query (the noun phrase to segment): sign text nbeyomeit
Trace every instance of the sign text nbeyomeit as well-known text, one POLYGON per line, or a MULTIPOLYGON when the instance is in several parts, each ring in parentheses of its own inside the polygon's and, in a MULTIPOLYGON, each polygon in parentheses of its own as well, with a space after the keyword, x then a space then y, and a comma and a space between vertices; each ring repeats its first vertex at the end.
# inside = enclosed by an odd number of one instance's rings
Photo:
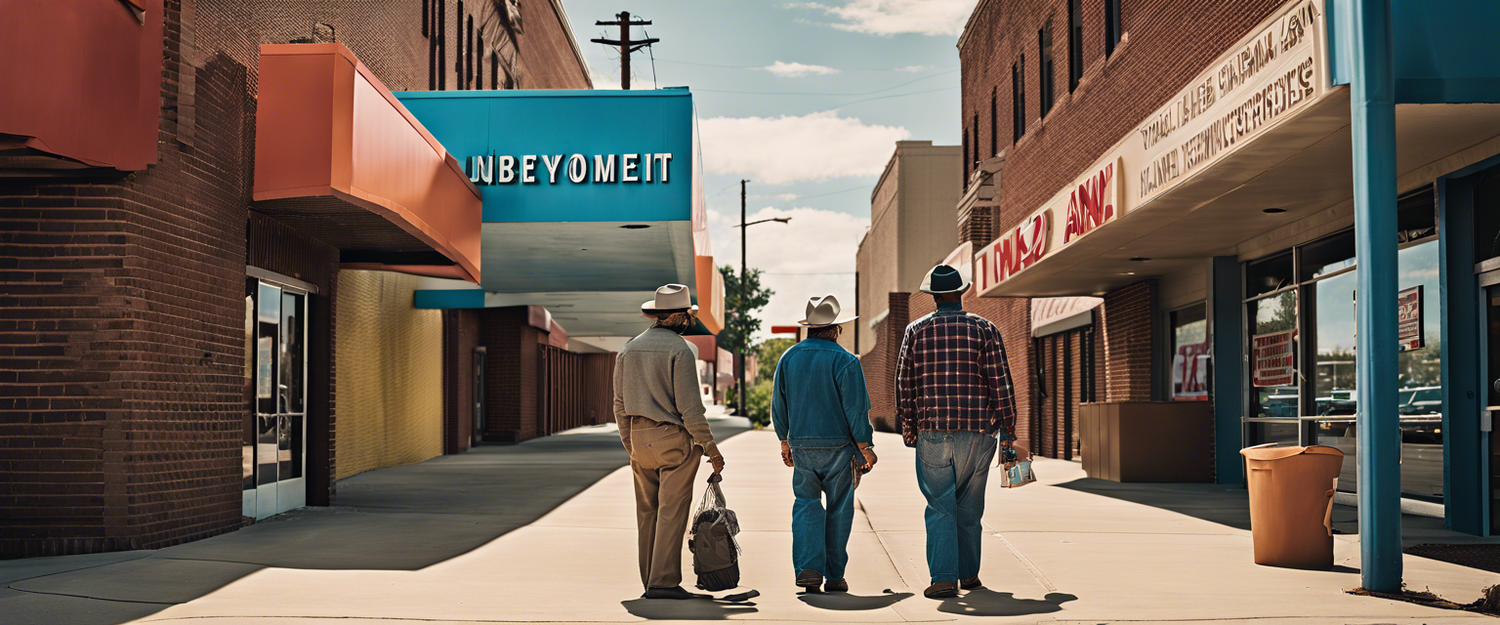
POLYGON ((464 165, 470 181, 477 185, 536 184, 544 183, 554 185, 564 181, 574 184, 637 183, 669 183, 672 153, 628 153, 597 155, 572 154, 540 155, 530 154, 518 156, 504 155, 471 156, 465 160, 464 165))

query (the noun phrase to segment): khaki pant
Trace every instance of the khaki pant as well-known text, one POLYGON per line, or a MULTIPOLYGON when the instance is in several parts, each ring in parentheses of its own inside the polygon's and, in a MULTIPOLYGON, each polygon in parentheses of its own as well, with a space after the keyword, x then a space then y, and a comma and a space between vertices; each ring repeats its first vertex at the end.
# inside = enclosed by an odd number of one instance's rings
POLYGON ((635 416, 631 421, 631 465, 634 475, 637 509, 639 562, 643 585, 648 588, 670 588, 680 586, 682 578, 682 548, 692 501, 693 483, 700 463, 701 449, 694 444, 686 429, 675 424, 659 422, 635 416))

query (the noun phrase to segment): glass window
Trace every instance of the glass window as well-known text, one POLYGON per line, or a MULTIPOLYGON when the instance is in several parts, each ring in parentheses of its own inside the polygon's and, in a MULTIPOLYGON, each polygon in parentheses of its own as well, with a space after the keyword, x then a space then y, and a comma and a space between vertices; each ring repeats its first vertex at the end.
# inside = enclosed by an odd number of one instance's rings
MULTIPOLYGON (((1417 330, 1414 335, 1403 337, 1398 359, 1399 384, 1398 399, 1402 438, 1402 496, 1439 502, 1443 499, 1442 383, 1441 379, 1438 241, 1430 238, 1405 247, 1398 252, 1398 286, 1403 292, 1419 299, 1421 305, 1409 308, 1407 322, 1417 330)), ((1319 415, 1329 417, 1318 422, 1314 432, 1317 443, 1342 449, 1346 455, 1338 486, 1340 490, 1352 492, 1357 488, 1357 449, 1354 420, 1357 404, 1355 369, 1355 273, 1346 273, 1316 281, 1309 290, 1315 321, 1310 331, 1314 333, 1317 347, 1316 408, 1319 415)))
POLYGON ((1246 266, 1245 285, 1247 298, 1269 293, 1294 284, 1294 264, 1292 252, 1287 252, 1262 260, 1250 263, 1246 266))
POLYGON ((1285 291, 1279 294, 1251 301, 1248 305, 1248 316, 1252 332, 1249 343, 1251 371, 1250 416, 1258 418, 1281 418, 1294 419, 1299 416, 1299 395, 1300 377, 1297 365, 1297 335, 1298 313, 1296 291, 1285 291))
POLYGON ((1174 400, 1208 401, 1209 361, 1210 357, 1205 304, 1200 303, 1171 313, 1172 341, 1172 388, 1174 400))
POLYGON ((1305 246, 1301 251, 1300 268, 1300 280, 1305 281, 1311 280, 1349 268, 1355 265, 1355 240, 1353 231, 1341 234, 1326 238, 1305 246))
POLYGON ((257 307, 256 353, 256 389, 257 411, 264 414, 273 414, 277 412, 277 389, 279 376, 276 370, 276 343, 279 333, 278 327, 281 314, 281 288, 263 283, 258 286, 257 307))
POLYGON ((1309 292, 1313 298, 1314 322, 1311 329, 1315 343, 1314 409, 1316 415, 1355 415, 1356 368, 1355 351, 1355 295, 1356 273, 1347 272, 1337 276, 1316 282, 1309 292))

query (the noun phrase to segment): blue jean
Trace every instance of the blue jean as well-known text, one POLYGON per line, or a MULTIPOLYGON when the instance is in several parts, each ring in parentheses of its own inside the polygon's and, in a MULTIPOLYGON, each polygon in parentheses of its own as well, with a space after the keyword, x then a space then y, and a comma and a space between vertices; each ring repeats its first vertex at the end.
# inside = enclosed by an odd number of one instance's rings
POLYGON ((972 431, 927 431, 919 434, 916 446, 918 484, 928 503, 925 514, 929 573, 933 583, 965 580, 979 575, 982 533, 982 523, 989 466, 994 459, 998 443, 995 437, 972 431))
POLYGON ((792 447, 794 468, 793 491, 795 498, 792 517, 793 541, 793 562, 795 571, 814 570, 830 580, 843 580, 848 559, 847 544, 851 533, 854 511, 852 460, 857 449, 852 443, 838 448, 814 448, 792 447), (826 510, 823 501, 826 494, 826 510))

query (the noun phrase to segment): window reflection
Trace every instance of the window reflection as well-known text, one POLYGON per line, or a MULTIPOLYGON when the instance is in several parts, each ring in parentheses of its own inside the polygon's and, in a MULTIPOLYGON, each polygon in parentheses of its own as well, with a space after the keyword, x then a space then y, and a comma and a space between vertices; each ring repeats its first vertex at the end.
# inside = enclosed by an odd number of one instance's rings
POLYGON ((1250 341, 1251 375, 1251 397, 1250 416, 1258 418, 1279 418, 1294 419, 1299 416, 1298 406, 1300 378, 1297 368, 1297 327, 1298 309, 1296 291, 1285 291, 1278 294, 1251 301, 1248 305, 1248 313, 1253 329, 1250 341))

